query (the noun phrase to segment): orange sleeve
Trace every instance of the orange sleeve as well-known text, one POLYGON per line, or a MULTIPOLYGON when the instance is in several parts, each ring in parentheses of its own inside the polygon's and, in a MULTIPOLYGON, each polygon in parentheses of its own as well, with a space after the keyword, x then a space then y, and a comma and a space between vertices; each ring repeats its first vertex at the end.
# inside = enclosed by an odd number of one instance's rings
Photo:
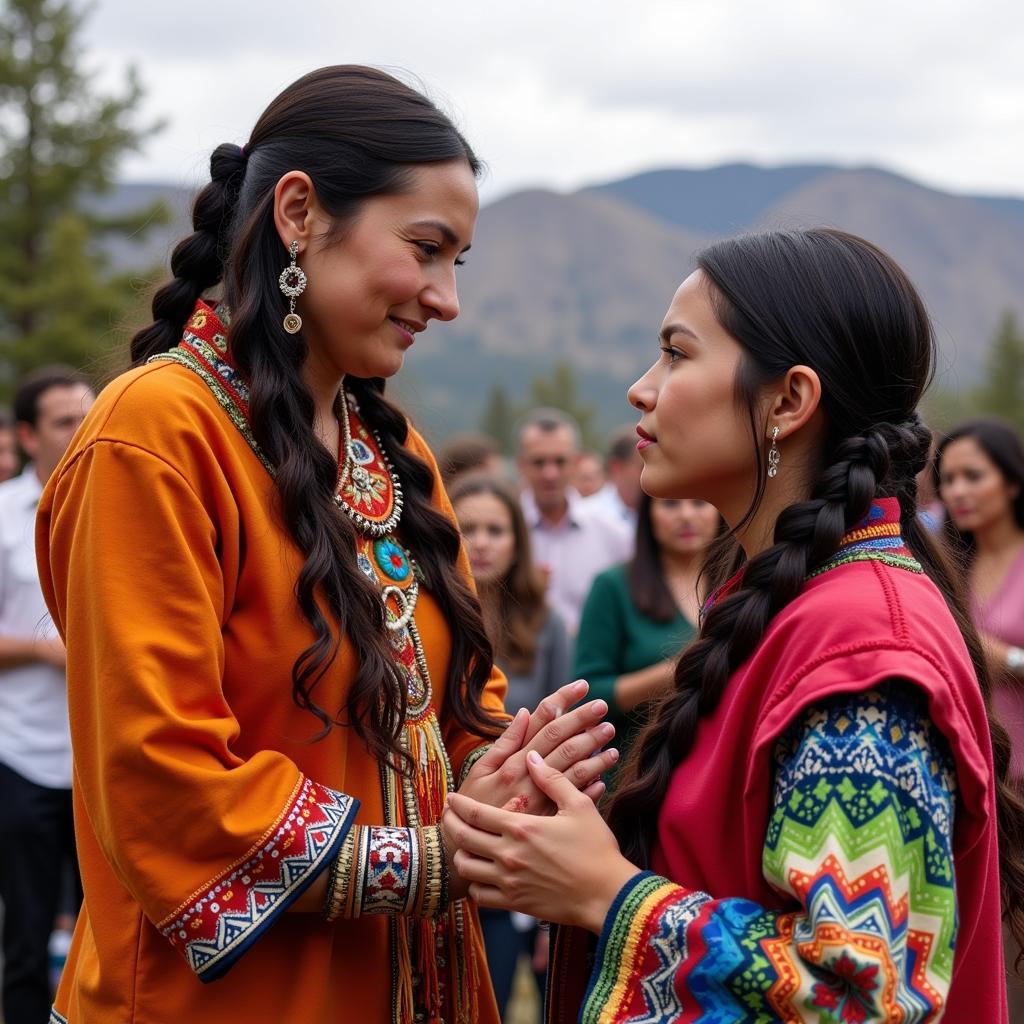
POLYGON ((221 976, 334 858, 352 824, 359 801, 307 779, 283 753, 266 749, 244 760, 231 750, 240 728, 223 694, 224 648, 221 631, 230 606, 219 556, 221 527, 190 481, 158 454, 121 441, 99 440, 85 446, 51 481, 40 506, 37 543, 44 594, 68 648, 67 674, 76 781, 94 835, 115 874, 156 927, 180 950, 203 981, 221 976))
MULTIPOLYGON (((492 742, 464 729, 453 720, 443 722, 443 734, 451 765, 456 786, 460 784, 477 758, 483 754, 492 742)), ((411 451, 426 462, 434 474, 433 502, 446 517, 457 527, 454 511, 446 492, 434 456, 425 441, 411 426, 407 445, 411 451)), ((496 665, 492 665, 490 676, 481 694, 480 705, 489 714, 499 720, 505 720, 509 718, 504 705, 507 683, 504 675, 496 665)), ((457 566, 470 587, 475 592, 475 587, 465 546, 461 544, 457 566)))

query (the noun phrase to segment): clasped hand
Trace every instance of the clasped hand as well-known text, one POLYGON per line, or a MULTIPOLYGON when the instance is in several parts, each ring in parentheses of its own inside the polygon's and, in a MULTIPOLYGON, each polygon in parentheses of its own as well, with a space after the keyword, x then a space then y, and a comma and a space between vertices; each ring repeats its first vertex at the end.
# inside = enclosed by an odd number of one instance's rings
POLYGON ((623 884, 639 870, 622 857, 615 839, 593 804, 605 790, 599 776, 618 759, 617 750, 596 752, 615 732, 609 724, 593 724, 608 710, 603 701, 593 701, 561 716, 557 710, 578 701, 586 692, 586 683, 568 684, 541 704, 531 717, 521 710, 491 750, 476 764, 457 794, 451 794, 441 825, 451 858, 453 896, 467 893, 484 906, 513 909, 564 923, 578 924, 599 932, 610 904, 623 884))
POLYGON ((601 748, 614 737, 614 726, 602 721, 609 708, 603 700, 595 700, 569 710, 586 695, 588 684, 582 679, 564 686, 541 701, 532 714, 522 708, 486 754, 476 763, 459 789, 460 793, 492 806, 508 808, 532 814, 554 814, 555 803, 536 785, 526 767, 526 755, 533 750, 550 766, 565 774, 576 788, 595 801, 603 794, 605 788, 600 776, 618 760, 618 750, 601 748))

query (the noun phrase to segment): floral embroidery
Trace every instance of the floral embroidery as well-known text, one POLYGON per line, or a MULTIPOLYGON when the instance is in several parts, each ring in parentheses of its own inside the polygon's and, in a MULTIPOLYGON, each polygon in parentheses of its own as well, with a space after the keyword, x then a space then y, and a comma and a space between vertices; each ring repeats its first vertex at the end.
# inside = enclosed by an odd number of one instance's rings
POLYGON ((358 806, 357 800, 303 778, 275 826, 242 861, 205 886, 157 927, 183 955, 203 982, 223 975, 262 932, 312 882, 337 851, 350 828, 358 806))
POLYGON ((838 959, 828 965, 834 977, 817 983, 813 986, 810 1007, 829 1010, 834 1018, 844 1024, 864 1024, 872 1012, 873 1000, 870 995, 878 989, 878 965, 859 966, 844 950, 838 959))

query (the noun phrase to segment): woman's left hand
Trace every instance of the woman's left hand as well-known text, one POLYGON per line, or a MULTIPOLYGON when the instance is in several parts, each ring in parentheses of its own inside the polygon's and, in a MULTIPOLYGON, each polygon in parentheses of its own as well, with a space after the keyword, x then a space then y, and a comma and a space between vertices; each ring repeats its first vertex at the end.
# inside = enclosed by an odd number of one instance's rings
POLYGON ((558 811, 552 816, 537 816, 493 807, 456 793, 450 794, 442 823, 455 844, 454 866, 460 878, 470 883, 468 894, 482 906, 514 910, 559 923, 577 925, 599 934, 611 905, 622 886, 640 870, 622 856, 616 840, 593 803, 561 773, 548 765, 533 751, 527 757, 528 770, 536 786, 553 801, 558 811))

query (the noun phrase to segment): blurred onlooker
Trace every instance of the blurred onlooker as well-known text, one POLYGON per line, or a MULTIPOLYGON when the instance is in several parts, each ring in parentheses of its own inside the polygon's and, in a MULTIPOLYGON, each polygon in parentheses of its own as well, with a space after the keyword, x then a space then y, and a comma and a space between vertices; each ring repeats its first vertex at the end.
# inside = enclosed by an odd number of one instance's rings
MULTIPOLYGON (((546 583, 541 571, 532 563, 529 535, 518 500, 511 487, 492 477, 475 475, 462 478, 450 495, 475 578, 487 632, 494 648, 496 662, 508 678, 507 708, 513 712, 521 707, 534 707, 544 697, 568 681, 569 645, 565 627, 557 613, 548 607, 545 597, 546 583)), ((536 930, 531 921, 526 929, 517 928, 508 911, 480 908, 490 974, 499 1008, 505 1013, 518 959, 535 939, 536 930)))
POLYGON ((3 1012, 7 1022, 46 1021, 51 1001, 48 944, 59 906, 62 882, 69 863, 76 865, 71 804, 71 749, 68 722, 64 651, 44 602, 36 566, 34 532, 36 508, 45 483, 55 469, 94 399, 85 377, 66 367, 44 367, 26 376, 17 388, 14 404, 18 442, 30 460, 20 475, 0 484, 0 794, 0 893, 5 909, 3 945, 4 955, 3 1012))
POLYGON ((948 434, 938 446, 938 488, 947 513, 944 534, 954 551, 961 553, 967 561, 971 614, 997 672, 992 706, 1013 739, 1013 774, 1024 778, 1024 665, 1024 447, 1014 428, 996 418, 979 418, 963 424, 948 434), (1000 675, 1006 674, 1012 682, 998 683, 1000 675))
POLYGON ((626 425, 616 430, 611 436, 606 454, 606 471, 607 481, 600 491, 588 499, 590 505, 623 522, 631 531, 635 529, 641 497, 640 479, 643 467, 642 459, 636 446, 638 439, 635 425, 626 425))
POLYGON ((588 498, 600 492, 606 481, 604 463, 599 453, 588 450, 580 453, 572 479, 572 485, 582 498, 588 498))
MULTIPOLYGON (((1024 784, 1024 447, 1015 429, 997 418, 986 417, 968 421, 949 433, 937 447, 938 492, 948 515, 942 531, 951 548, 967 561, 971 614, 994 667, 992 705, 997 716, 1009 733, 1012 745, 1011 773, 1024 784)), ((1011 968, 1019 949, 1009 933, 1005 933, 1010 1021, 1024 1020, 1024 984, 1011 968)))
POLYGON ((489 436, 477 433, 468 432, 453 436, 438 452, 438 467, 447 490, 451 490, 458 478, 473 473, 484 473, 498 477, 504 476, 503 461, 496 442, 489 436))
POLYGON ((938 439, 933 431, 932 440, 929 450, 927 463, 917 475, 917 504, 919 521, 931 533, 936 533, 940 530, 945 519, 945 510, 938 493, 937 448, 938 439))
POLYGON ((517 465, 523 485, 522 506, 530 533, 535 559, 549 577, 549 602, 561 615, 571 633, 575 633, 583 604, 595 574, 628 557, 632 546, 630 532, 624 524, 588 506, 570 484, 580 452, 580 435, 578 424, 561 410, 542 408, 531 411, 521 422, 519 427, 517 465))
POLYGON ((616 745, 624 755, 644 720, 644 705, 671 689, 677 655, 696 632, 702 597, 698 589, 707 549, 721 529, 721 519, 716 508, 701 500, 652 498, 643 494, 638 514, 635 554, 629 562, 604 571, 596 577, 584 607, 576 647, 573 674, 590 681, 590 696, 605 698, 609 707, 608 719, 617 727, 616 745))
POLYGON ((10 479, 17 473, 19 463, 14 422, 10 414, 5 409, 0 409, 0 482, 10 479))

